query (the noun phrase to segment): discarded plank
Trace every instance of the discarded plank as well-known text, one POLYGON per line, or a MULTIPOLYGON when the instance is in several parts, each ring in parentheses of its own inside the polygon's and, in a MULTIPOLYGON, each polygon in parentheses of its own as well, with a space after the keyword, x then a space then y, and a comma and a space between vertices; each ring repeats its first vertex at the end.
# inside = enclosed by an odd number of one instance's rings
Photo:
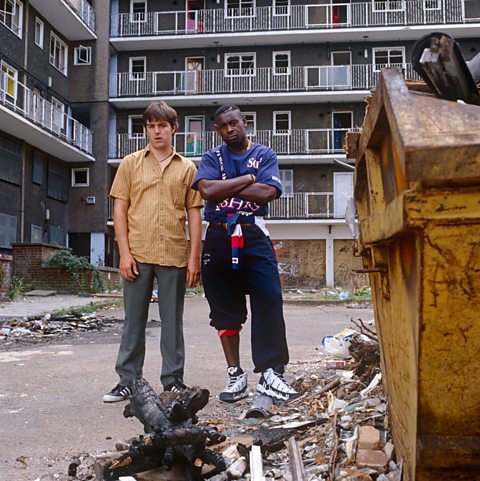
POLYGON ((251 481, 264 481, 263 470, 263 466, 261 450, 260 446, 254 444, 251 449, 250 456, 250 469, 251 481))
POLYGON ((298 445, 294 436, 291 436, 288 440, 287 446, 290 458, 290 463, 292 474, 293 481, 307 481, 307 476, 298 445))

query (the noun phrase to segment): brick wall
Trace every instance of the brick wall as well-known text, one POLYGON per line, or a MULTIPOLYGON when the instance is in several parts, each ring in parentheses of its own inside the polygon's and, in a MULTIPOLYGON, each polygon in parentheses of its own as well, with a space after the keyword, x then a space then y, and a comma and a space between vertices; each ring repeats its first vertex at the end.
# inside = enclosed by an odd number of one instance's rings
MULTIPOLYGON (((82 288, 80 289, 73 283, 71 275, 65 268, 48 266, 46 265, 51 255, 61 249, 60 247, 48 244, 13 244, 13 270, 12 274, 16 277, 21 278, 24 284, 29 290, 40 289, 54 290, 60 293, 67 293, 90 292, 93 279, 93 272, 89 270, 82 270, 80 274, 80 281, 82 288)), ((105 267, 99 267, 105 289, 113 289, 118 288, 121 284, 121 279, 117 269, 105 267)))
POLYGON ((8 298, 10 291, 10 287, 12 275, 12 256, 4 254, 0 254, 0 300, 8 298))

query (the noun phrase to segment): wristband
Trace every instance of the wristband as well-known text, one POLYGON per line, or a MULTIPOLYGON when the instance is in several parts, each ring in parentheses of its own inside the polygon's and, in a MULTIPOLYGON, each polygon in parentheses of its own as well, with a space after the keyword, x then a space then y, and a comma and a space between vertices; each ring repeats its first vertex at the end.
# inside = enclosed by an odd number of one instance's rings
POLYGON ((252 184, 256 183, 256 176, 254 174, 250 174, 252 182, 252 184))

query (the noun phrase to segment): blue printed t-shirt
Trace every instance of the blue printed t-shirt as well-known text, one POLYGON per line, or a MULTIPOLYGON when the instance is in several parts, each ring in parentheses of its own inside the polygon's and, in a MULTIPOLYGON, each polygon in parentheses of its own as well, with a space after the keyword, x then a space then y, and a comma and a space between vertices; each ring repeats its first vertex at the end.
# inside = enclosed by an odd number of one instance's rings
MULTIPOLYGON (((274 186, 277 190, 277 199, 282 194, 282 186, 279 175, 277 156, 274 150, 262 144, 255 144, 248 150, 239 154, 229 150, 227 145, 223 144, 206 152, 203 156, 192 185, 193 189, 198 190, 198 182, 203 179, 210 180, 217 180, 235 178, 247 174, 255 174, 256 182, 274 186), (222 176, 222 163, 224 174, 222 176)), ((264 217, 268 212, 268 204, 258 204, 252 201, 232 197, 217 203, 207 200, 204 212, 205 220, 225 222, 228 215, 240 212, 264 217)))

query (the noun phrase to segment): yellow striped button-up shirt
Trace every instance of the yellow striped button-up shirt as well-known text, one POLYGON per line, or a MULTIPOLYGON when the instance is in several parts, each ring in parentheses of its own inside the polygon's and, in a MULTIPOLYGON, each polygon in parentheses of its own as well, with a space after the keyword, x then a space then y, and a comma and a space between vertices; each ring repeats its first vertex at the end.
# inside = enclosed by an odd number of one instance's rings
POLYGON ((186 209, 203 206, 203 201, 199 193, 191 188, 192 181, 196 173, 196 168, 192 161, 176 153, 163 171, 148 145, 145 149, 126 156, 122 161, 118 169, 109 195, 129 202, 127 217, 129 246, 133 257, 140 262, 168 266, 185 267, 188 261, 188 251, 185 227, 186 221, 186 209))

